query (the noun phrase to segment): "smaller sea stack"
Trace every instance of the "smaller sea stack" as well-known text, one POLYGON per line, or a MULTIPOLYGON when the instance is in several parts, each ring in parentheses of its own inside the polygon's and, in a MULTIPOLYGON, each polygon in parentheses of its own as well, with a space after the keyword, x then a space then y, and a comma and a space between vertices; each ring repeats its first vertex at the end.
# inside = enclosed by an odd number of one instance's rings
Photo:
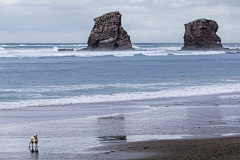
POLYGON ((219 28, 217 23, 215 21, 202 18, 204 19, 199 19, 185 24, 184 46, 183 48, 182 46, 182 50, 222 50, 223 48, 221 41, 221 39, 216 33, 218 29, 219 28))
POLYGON ((81 50, 82 51, 110 51, 129 50, 133 50, 131 42, 130 37, 124 29, 123 29, 121 21, 121 14, 117 11, 118 12, 114 12, 108 13, 94 19, 95 23, 94 26, 91 31, 88 41, 88 47, 81 50))

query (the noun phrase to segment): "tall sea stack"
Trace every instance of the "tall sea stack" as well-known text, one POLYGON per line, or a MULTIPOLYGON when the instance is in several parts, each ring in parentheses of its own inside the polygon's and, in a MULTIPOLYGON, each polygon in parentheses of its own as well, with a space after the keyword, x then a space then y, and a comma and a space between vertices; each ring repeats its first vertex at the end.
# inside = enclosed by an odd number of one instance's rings
POLYGON ((126 50, 133 50, 131 42, 130 37, 124 29, 123 29, 121 21, 121 14, 117 11, 118 12, 114 12, 108 13, 94 19, 95 23, 94 26, 91 31, 88 41, 88 47, 81 50, 84 51, 110 51, 115 50, 113 51, 126 50))
POLYGON ((218 25, 215 21, 206 19, 200 19, 193 21, 186 24, 185 25, 184 46, 183 48, 182 46, 182 50, 219 50, 223 49, 222 42, 221 44, 221 39, 216 33, 218 29, 218 25))

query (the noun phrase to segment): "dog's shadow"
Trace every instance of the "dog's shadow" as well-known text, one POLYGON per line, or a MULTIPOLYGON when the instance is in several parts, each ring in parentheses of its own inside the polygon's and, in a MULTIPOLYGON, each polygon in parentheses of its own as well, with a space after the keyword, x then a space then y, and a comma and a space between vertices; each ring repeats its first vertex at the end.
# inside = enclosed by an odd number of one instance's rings
POLYGON ((38 153, 38 146, 32 147, 34 146, 29 146, 29 151, 32 153, 38 153))

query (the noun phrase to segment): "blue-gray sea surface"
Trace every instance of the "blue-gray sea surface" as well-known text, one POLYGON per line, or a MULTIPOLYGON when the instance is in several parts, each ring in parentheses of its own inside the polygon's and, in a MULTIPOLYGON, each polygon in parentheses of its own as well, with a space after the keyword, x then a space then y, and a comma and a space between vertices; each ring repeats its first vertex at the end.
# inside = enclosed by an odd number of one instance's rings
MULTIPOLYGON (((149 99, 156 98, 179 97, 199 95, 206 95, 237 92, 240 88, 240 74, 239 70, 240 66, 240 54, 227 54, 223 51, 179 51, 183 45, 181 44, 152 44, 133 44, 137 51, 95 52, 88 51, 86 52, 58 52, 57 48, 72 48, 75 50, 88 46, 85 44, 0 44, 0 109, 10 109, 35 106, 62 105, 66 105, 76 103, 89 103, 149 99)), ((224 47, 235 48, 240 47, 240 44, 224 44, 224 47)))

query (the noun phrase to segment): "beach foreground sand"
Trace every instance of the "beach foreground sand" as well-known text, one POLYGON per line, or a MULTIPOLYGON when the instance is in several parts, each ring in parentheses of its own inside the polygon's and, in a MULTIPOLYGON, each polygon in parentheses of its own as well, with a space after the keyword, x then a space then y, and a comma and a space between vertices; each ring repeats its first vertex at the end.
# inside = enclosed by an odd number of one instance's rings
POLYGON ((219 137, 221 138, 190 139, 170 140, 148 141, 138 142, 124 143, 122 144, 105 146, 96 148, 97 149, 105 152, 106 156, 102 157, 104 159, 161 159, 165 160, 174 159, 192 159, 197 160, 195 159, 207 160, 211 159, 226 160, 234 159, 235 160, 240 159, 240 137, 219 137))

